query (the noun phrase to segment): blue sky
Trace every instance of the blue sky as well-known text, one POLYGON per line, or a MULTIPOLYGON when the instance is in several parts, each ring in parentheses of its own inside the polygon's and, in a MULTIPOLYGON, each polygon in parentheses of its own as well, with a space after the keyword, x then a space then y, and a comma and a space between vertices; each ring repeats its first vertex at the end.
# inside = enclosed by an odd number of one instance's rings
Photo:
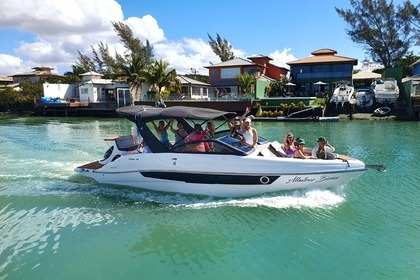
MULTIPOLYGON (((349 1, 312 0, 290 1, 266 0, 268 1, 190 0, 167 1, 123 0, 0 0, 0 76, 12 75, 18 73, 32 71, 31 67, 42 66, 53 67, 59 75, 70 70, 77 60, 78 51, 90 56, 92 52, 90 46, 102 42, 107 43, 112 51, 122 52, 123 49, 110 23, 112 21, 120 21, 128 24, 136 36, 143 40, 148 39, 154 48, 155 57, 164 59, 180 73, 191 73, 191 68, 196 69, 201 74, 208 75, 207 71, 204 67, 220 61, 208 45, 207 33, 214 37, 219 34, 230 42, 237 56, 245 58, 257 54, 271 56, 275 65, 284 66, 289 61, 307 57, 314 51, 323 48, 330 48, 337 51, 338 55, 355 58, 362 62, 366 57, 363 47, 352 42, 346 34, 347 24, 336 14, 335 7, 350 8, 349 1)), ((393 3, 401 4, 402 0, 393 3)))

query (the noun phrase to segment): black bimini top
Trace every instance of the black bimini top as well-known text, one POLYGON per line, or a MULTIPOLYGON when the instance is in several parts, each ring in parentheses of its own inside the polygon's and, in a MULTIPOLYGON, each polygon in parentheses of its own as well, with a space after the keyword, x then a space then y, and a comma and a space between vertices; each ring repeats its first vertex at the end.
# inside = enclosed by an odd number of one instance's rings
POLYGON ((159 108, 148 106, 141 106, 137 105, 135 106, 128 106, 117 109, 117 113, 126 118, 134 122, 148 122, 154 120, 168 118, 180 118, 200 120, 229 119, 237 115, 233 112, 227 112, 213 109, 197 107, 180 106, 176 106, 164 108, 159 108))

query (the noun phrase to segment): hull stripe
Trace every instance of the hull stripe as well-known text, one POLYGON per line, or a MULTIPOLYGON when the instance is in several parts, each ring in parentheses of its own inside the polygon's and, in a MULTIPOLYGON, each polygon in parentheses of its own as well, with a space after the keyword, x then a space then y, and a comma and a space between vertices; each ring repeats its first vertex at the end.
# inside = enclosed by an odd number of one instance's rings
POLYGON ((248 185, 269 185, 279 178, 281 176, 256 176, 242 175, 234 174, 230 175, 212 174, 181 173, 161 172, 140 172, 145 177, 176 181, 182 181, 188 183, 216 184, 248 185))

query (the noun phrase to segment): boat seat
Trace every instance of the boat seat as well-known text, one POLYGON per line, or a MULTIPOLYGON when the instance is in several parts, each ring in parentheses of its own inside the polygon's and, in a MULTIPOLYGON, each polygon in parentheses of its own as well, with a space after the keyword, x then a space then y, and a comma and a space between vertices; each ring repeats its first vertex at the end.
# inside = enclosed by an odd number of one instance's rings
POLYGON ((281 145, 278 141, 275 141, 271 142, 268 148, 272 153, 278 157, 287 157, 287 156, 283 149, 281 145))
POLYGON ((263 149, 259 152, 258 156, 271 157, 277 157, 277 155, 273 153, 272 152, 269 148, 265 148, 263 149))
POLYGON ((115 140, 118 150, 123 151, 132 151, 137 149, 138 147, 139 146, 135 144, 133 139, 132 136, 122 136, 115 139, 115 140))

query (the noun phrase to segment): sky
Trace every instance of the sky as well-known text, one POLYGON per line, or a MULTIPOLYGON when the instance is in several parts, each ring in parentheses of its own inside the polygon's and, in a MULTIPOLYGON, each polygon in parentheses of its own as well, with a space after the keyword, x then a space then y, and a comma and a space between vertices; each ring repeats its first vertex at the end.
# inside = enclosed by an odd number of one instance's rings
MULTIPOLYGON (((144 42, 148 40, 153 47, 155 58, 165 60, 181 74, 191 74, 193 70, 199 74, 208 75, 208 70, 204 67, 221 62, 219 57, 213 53, 208 43, 208 34, 214 38, 218 34, 230 43, 236 57, 246 58, 255 55, 270 56, 273 64, 288 68, 287 62, 308 57, 313 51, 324 48, 335 49, 339 55, 358 59, 360 63, 367 58, 363 46, 353 43, 346 33, 347 23, 335 12, 335 7, 347 9, 351 7, 348 0, 333 1, 329 0, 298 0, 292 1, 264 0, 258 1, 238 0, 82 0, 0 0, 0 76, 8 76, 25 72, 31 72, 33 67, 47 66, 53 68, 55 73, 62 74, 71 70, 78 60, 78 51, 85 55, 92 57, 91 47, 101 42, 107 44, 112 52, 122 53, 124 49, 110 22, 123 22, 131 28, 135 36, 144 42)), ((393 2, 399 5, 403 0, 393 2)))

